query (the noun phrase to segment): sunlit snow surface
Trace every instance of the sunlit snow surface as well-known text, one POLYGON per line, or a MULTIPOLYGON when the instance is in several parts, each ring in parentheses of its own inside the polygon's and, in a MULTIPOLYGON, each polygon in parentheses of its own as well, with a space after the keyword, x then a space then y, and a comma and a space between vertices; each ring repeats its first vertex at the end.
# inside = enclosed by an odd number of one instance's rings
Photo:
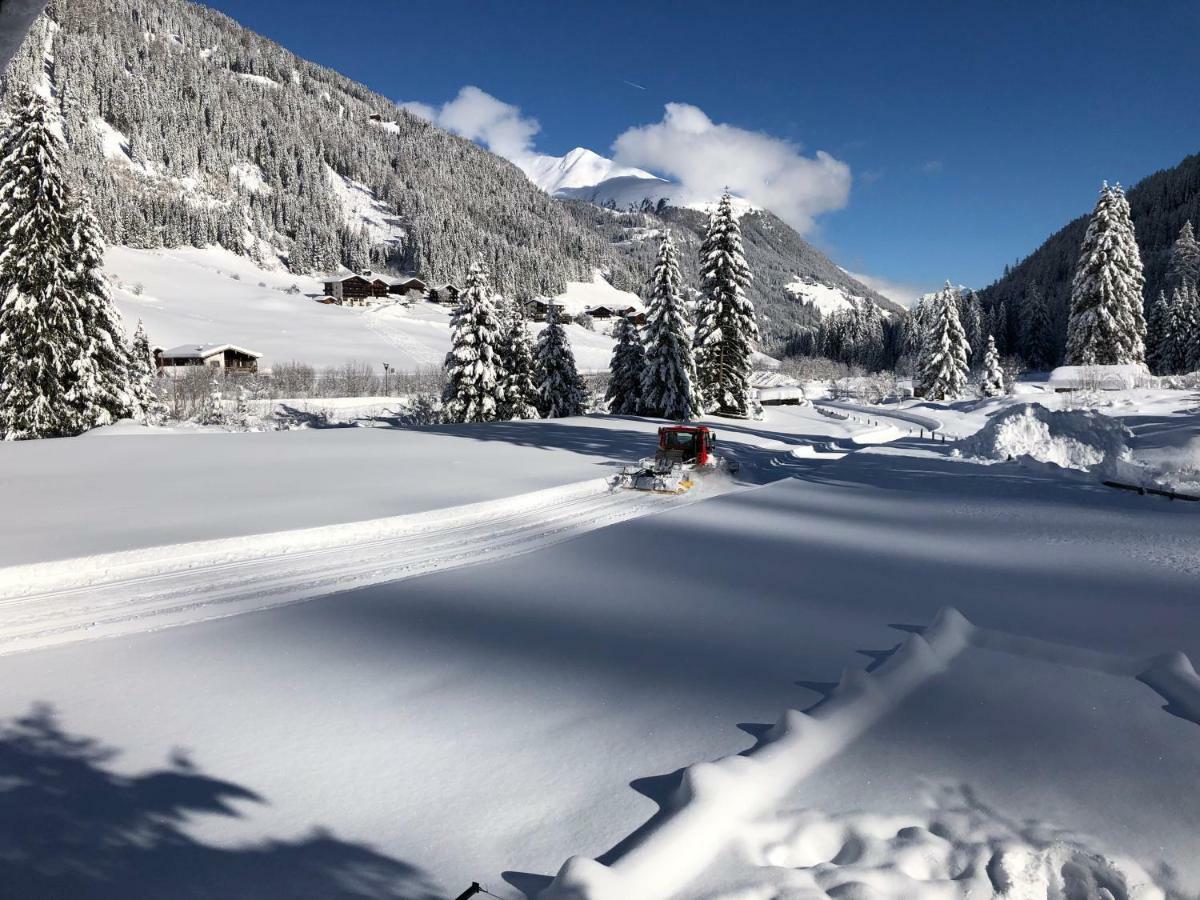
MULTIPOLYGON (((678 789, 680 768, 747 750, 785 710, 811 708, 851 669, 871 665, 950 605, 983 629, 1037 639, 1030 649, 970 646, 762 814, 732 822, 734 838, 679 895, 687 898, 867 895, 857 882, 890 896, 959 896, 961 866, 993 856, 992 836, 1011 851, 992 871, 1010 878, 1037 870, 1124 886, 1113 897, 1200 889, 1193 839, 1199 820, 1194 714, 1105 659, 1148 660, 1175 649, 1200 659, 1199 522, 1194 505, 1122 493, 1045 465, 961 460, 882 410, 843 422, 800 407, 770 409, 764 422, 714 422, 721 446, 745 464, 730 493, 628 519, 490 563, 482 552, 438 573, 334 591, 311 601, 145 633, 74 643, 0 657, 0 745, 7 783, 21 786, 8 808, 19 868, 3 864, 18 896, 177 896, 186 890, 228 895, 251 884, 257 896, 453 897, 475 879, 506 899, 542 891, 567 858, 585 856, 618 869, 625 843, 678 789), (80 760, 82 736, 117 752, 80 760)), ((22 514, 6 518, 8 564, 216 538, 368 520, 508 497, 594 478, 649 451, 655 423, 614 417, 496 426, 140 436, 127 432, 39 444, 0 445, 0 503, 22 514)), ((1186 445, 1194 397, 1163 391, 1105 397, 1107 412, 1128 415, 1134 450, 1186 445)), ((904 405, 906 411, 968 434, 1008 402, 904 405)), ((79 625, 97 596, 83 591, 60 608, 79 625)), ((25 628, 29 616, 7 603, 1 623, 25 628)), ((103 622, 122 597, 104 593, 103 622)), ((293 573, 274 569, 264 594, 293 573)), ((385 563, 361 543, 366 566, 385 563)))

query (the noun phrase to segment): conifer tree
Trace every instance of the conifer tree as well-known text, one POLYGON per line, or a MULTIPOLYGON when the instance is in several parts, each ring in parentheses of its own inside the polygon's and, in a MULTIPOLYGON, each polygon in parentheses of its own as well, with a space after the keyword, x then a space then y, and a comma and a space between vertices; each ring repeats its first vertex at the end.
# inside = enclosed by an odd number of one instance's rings
POLYGON ((923 395, 926 399, 937 400, 953 399, 961 394, 968 381, 970 348, 959 318, 956 290, 948 283, 935 299, 932 320, 926 334, 926 342, 919 379, 923 395))
POLYGON ((750 411, 753 342, 759 338, 753 305, 744 292, 753 278, 743 254, 740 227, 732 209, 730 196, 726 191, 709 221, 707 233, 700 250, 701 300, 698 309, 695 337, 696 362, 701 394, 707 407, 726 415, 746 417, 750 411))
POLYGON ((1110 187, 1105 183, 1087 229, 1072 286, 1066 357, 1069 365, 1103 365, 1143 363, 1145 359, 1145 326, 1142 294, 1144 278, 1128 205, 1120 186, 1110 187))
POLYGON ((131 401, 131 414, 149 424, 158 424, 167 416, 167 408, 155 389, 157 370, 152 350, 143 323, 139 320, 135 331, 129 356, 129 389, 131 401))
POLYGON ((73 398, 88 426, 104 425, 136 413, 130 379, 130 351, 126 343, 119 313, 112 300, 103 270, 104 242, 90 208, 84 203, 73 204, 69 212, 72 229, 71 245, 73 270, 69 285, 79 305, 87 351, 75 364, 77 380, 72 392, 73 398))
POLYGON ((1054 328, 1046 296, 1039 283, 1033 282, 1030 287, 1022 306, 1022 355, 1029 366, 1035 370, 1046 370, 1052 366, 1056 358, 1054 328))
POLYGON ((988 334, 983 361, 983 367, 980 390, 984 397, 996 397, 1005 393, 1005 386, 1004 373, 1000 363, 999 354, 997 350, 993 336, 988 334))
POLYGON ((505 369, 502 385, 503 411, 505 419, 537 419, 539 415, 536 403, 538 394, 534 378, 534 362, 526 322, 519 312, 514 310, 508 326, 505 357, 505 369))
POLYGON ((1168 293, 1181 286, 1186 282, 1195 285, 1200 284, 1200 243, 1196 239, 1191 220, 1185 222, 1170 252, 1170 259, 1165 280, 1166 289, 1168 293))
POLYGON ((1171 302, 1161 290, 1156 300, 1149 304, 1147 310, 1147 363, 1154 374, 1169 374, 1171 364, 1170 329, 1172 317, 1171 302))
POLYGON ((1200 288, 1189 282, 1185 282, 1180 292, 1181 297, 1176 325, 1177 331, 1176 351, 1179 371, 1186 374, 1200 370, 1200 288))
POLYGON ((581 415, 585 412, 586 387, 577 370, 574 355, 564 329, 559 322, 555 304, 550 300, 546 327, 538 336, 534 358, 535 381, 537 386, 537 405, 539 413, 546 418, 555 418, 581 415))
POLYGON ((451 348, 445 360, 447 383, 443 398, 447 422, 487 422, 497 419, 501 375, 497 347, 501 339, 500 325, 491 292, 487 270, 480 261, 471 266, 460 301, 451 318, 451 348))
POLYGON ((985 343, 982 336, 987 333, 984 326, 982 305, 978 294, 972 289, 963 294, 959 294, 960 306, 960 319, 969 344, 972 348, 971 362, 974 367, 982 364, 985 343))
POLYGON ((615 343, 610 365, 610 378, 606 396, 611 413, 619 415, 640 415, 642 411, 642 381, 646 366, 646 356, 637 325, 629 318, 620 316, 614 328, 615 343))
POLYGON ((0 144, 0 259, 0 436, 7 440, 76 435, 91 425, 81 400, 78 364, 91 356, 75 286, 76 273, 71 263, 73 230, 69 201, 60 161, 63 145, 52 125, 48 100, 26 90, 17 95, 15 111, 7 122, 0 144))
POLYGON ((699 391, 691 338, 688 332, 681 280, 674 245, 669 232, 664 232, 648 287, 648 309, 644 340, 645 358, 642 385, 642 404, 644 413, 670 419, 687 420, 703 415, 704 405, 699 391))

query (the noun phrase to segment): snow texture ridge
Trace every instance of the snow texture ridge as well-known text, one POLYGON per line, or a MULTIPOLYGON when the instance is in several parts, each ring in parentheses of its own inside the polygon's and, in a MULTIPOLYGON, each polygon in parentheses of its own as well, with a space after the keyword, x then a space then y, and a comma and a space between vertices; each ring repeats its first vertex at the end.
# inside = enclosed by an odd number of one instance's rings
MULTIPOLYGON (((848 668, 826 699, 806 713, 788 709, 755 747, 746 753, 688 767, 673 799, 626 842, 630 847, 607 866, 585 857, 571 857, 538 900, 662 900, 679 895, 717 859, 725 847, 772 810, 803 780, 842 751, 925 682, 944 671, 969 646, 1140 680, 1167 701, 1166 710, 1200 725, 1200 679, 1186 654, 1174 653, 1146 659, 1088 650, 976 626, 953 608, 943 608, 928 628, 910 635, 874 672, 848 668)), ((1068 896, 1158 900, 1167 896, 1136 861, 1092 851, 1081 838, 1030 823, 1018 829, 998 817, 995 822, 979 821, 980 804, 974 804, 969 816, 939 817, 938 823, 867 814, 833 818, 807 810, 786 841, 772 841, 761 849, 760 865, 801 869, 787 885, 833 898, 858 883, 871 886, 870 897, 921 898, 932 896, 952 898, 997 894, 1013 897, 1068 896), (944 819, 962 831, 948 834, 944 819)), ((764 897, 783 897, 772 889, 764 897)))
POLYGON ((430 572, 501 559, 547 547, 587 531, 673 507, 732 489, 732 483, 715 480, 683 497, 616 491, 608 479, 595 479, 511 498, 379 520, 106 554, 64 562, 34 564, 0 569, 0 654, 106 635, 130 633, 272 607, 340 589, 403 579, 430 572))
POLYGON ((641 840, 609 866, 576 856, 565 863, 552 885, 540 895, 541 900, 652 900, 674 896, 696 878, 749 821, 775 806, 794 786, 855 739, 927 679, 941 671, 971 640, 972 625, 954 609, 944 609, 923 634, 912 634, 874 674, 848 668, 827 702, 806 713, 788 709, 758 747, 748 753, 688 767, 674 801, 644 827, 641 840))

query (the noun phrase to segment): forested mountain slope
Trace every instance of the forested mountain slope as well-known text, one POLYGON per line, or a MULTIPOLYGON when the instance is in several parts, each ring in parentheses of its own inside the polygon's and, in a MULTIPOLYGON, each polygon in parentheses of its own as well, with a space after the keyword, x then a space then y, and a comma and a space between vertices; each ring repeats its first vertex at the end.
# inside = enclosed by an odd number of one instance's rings
MULTIPOLYGON (((1163 284, 1170 248, 1186 220, 1200 226, 1200 154, 1187 157, 1175 167, 1152 174, 1135 185, 1127 193, 1146 278, 1145 298, 1149 303, 1156 297, 1163 284)), ((1004 301, 1008 307, 1010 328, 1016 333, 1022 316, 1021 307, 1029 287, 1036 281, 1044 289, 1061 332, 1065 327, 1072 282, 1090 210, 1050 237, 1037 249, 992 285, 980 292, 985 303, 992 305, 1004 301)))
POLYGON ((396 108, 389 100, 330 70, 305 61, 216 12, 183 0, 55 0, 10 67, 8 82, 42 79, 45 69, 61 102, 72 167, 87 186, 111 242, 136 247, 218 244, 260 258, 279 257, 295 272, 329 269, 340 263, 417 271, 431 279, 459 278, 476 252, 485 255, 503 289, 525 295, 561 291, 567 279, 590 279, 593 267, 611 268, 610 249, 505 161, 396 108))
MULTIPOLYGON (((845 298, 865 299, 895 314, 903 308, 855 280, 779 218, 768 211, 750 211, 740 217, 746 258, 755 277, 747 293, 756 305, 764 346, 776 350, 799 329, 815 327, 821 318, 818 308, 797 298, 787 286, 798 281, 809 281, 829 286, 845 298)), ((578 200, 563 200, 574 216, 605 237, 630 263, 635 273, 649 273, 657 250, 657 233, 664 227, 670 227, 677 243, 681 273, 687 286, 698 286, 699 261, 698 253, 708 218, 702 211, 669 206, 660 212, 619 212, 578 200)), ((640 290, 641 284, 621 284, 628 289, 640 290)))
MULTIPOLYGON (((638 239, 669 223, 679 235, 685 275, 695 285, 699 241, 706 219, 700 210, 668 208, 660 213, 620 213, 546 195, 513 164, 396 107, 391 101, 329 69, 309 63, 215 11, 185 0, 53 0, 11 66, 3 88, 29 81, 50 87, 61 104, 72 173, 86 187, 111 243, 138 248, 219 245, 264 263, 304 274, 344 266, 416 272, 433 281, 461 279, 474 255, 483 254, 502 290, 517 297, 560 293, 568 280, 589 282, 598 267, 619 287, 639 291, 650 269, 654 248, 638 239)), ((853 279, 776 216, 756 211, 742 217, 747 257, 757 276, 749 292, 763 319, 764 345, 778 348, 797 328, 815 325, 819 311, 785 286, 808 280, 895 310, 894 305, 853 279)))

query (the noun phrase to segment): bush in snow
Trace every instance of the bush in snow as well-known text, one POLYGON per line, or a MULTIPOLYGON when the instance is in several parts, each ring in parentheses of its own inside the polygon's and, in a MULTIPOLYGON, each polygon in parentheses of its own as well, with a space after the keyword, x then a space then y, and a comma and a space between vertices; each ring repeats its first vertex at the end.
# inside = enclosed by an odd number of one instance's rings
POLYGON ((444 420, 443 405, 439 397, 428 393, 423 393, 410 397, 399 417, 400 424, 406 427, 425 426, 442 424, 444 420))
POLYGON ((563 327, 558 321, 555 307, 551 304, 546 326, 538 336, 534 360, 535 380, 537 387, 537 405, 539 413, 546 418, 576 416, 584 413, 587 400, 587 390, 577 370, 574 355, 563 327))
POLYGON ((1051 410, 1036 404, 1022 404, 1005 410, 989 419, 988 423, 977 433, 959 442, 958 449, 964 456, 995 460, 1029 459, 1084 471, 1110 466, 1128 457, 1128 441, 1133 434, 1116 419, 1092 411, 1080 410, 1051 410))
POLYGON ((1067 365, 1112 365, 1145 362, 1146 326, 1143 310, 1144 276, 1128 203, 1120 186, 1110 187, 1105 183, 1086 232, 1072 286, 1066 353, 1067 365))

